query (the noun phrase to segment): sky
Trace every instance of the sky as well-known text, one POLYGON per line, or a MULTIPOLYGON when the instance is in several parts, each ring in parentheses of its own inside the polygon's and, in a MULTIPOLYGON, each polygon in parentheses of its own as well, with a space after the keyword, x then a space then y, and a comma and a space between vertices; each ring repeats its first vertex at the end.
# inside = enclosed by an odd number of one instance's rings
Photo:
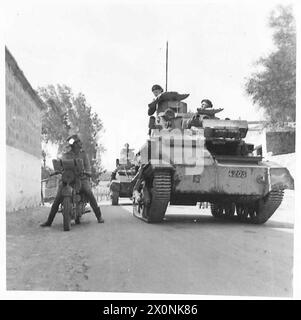
POLYGON ((221 118, 228 117, 232 119, 263 120, 263 115, 244 92, 244 85, 247 79, 256 68, 254 64, 259 57, 268 55, 273 49, 272 31, 268 26, 268 18, 271 11, 279 4, 295 3, 287 0, 240 1, 82 1, 7 1, 5 5, 4 24, 4 37, 5 43, 34 89, 51 84, 65 84, 71 87, 75 94, 82 92, 86 97, 93 110, 103 122, 105 130, 99 138, 107 151, 102 155, 102 163, 106 169, 111 170, 115 167, 115 159, 119 157, 120 149, 127 143, 137 150, 147 138, 148 125, 147 104, 153 100, 151 88, 154 83, 165 87, 165 54, 166 40, 169 44, 168 90, 191 94, 186 100, 189 110, 196 110, 203 98, 209 98, 215 107, 225 109, 220 114, 221 118))

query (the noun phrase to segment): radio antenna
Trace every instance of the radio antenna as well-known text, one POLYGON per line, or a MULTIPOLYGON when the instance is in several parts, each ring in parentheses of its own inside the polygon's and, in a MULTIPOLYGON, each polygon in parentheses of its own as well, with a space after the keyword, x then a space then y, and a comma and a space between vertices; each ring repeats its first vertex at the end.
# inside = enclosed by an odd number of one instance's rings
POLYGON ((168 40, 166 43, 166 83, 165 90, 167 93, 168 83, 168 40))

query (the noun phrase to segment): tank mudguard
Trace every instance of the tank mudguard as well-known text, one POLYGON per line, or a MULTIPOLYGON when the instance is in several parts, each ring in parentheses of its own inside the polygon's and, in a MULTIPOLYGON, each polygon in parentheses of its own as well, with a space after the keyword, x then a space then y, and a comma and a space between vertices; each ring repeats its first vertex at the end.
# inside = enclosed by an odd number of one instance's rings
POLYGON ((272 190, 279 189, 289 189, 293 190, 294 188, 294 180, 290 173, 288 169, 283 167, 271 167, 270 170, 270 186, 272 190))
POLYGON ((269 161, 263 161, 262 164, 268 168, 269 172, 269 190, 267 191, 278 189, 289 189, 293 190, 294 188, 294 180, 288 169, 280 165, 273 161, 267 160, 269 161))

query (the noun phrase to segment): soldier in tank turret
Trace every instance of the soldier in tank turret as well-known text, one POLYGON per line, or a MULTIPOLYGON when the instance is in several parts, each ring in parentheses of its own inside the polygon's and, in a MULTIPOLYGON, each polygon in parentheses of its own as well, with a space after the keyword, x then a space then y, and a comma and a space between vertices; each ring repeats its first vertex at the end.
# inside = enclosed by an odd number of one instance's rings
POLYGON ((155 97, 152 102, 148 104, 148 115, 150 116, 149 121, 149 130, 148 134, 150 134, 150 130, 155 126, 155 118, 153 115, 156 111, 158 106, 158 102, 160 97, 164 91, 162 87, 159 85, 156 84, 152 86, 152 93, 153 93, 155 97))
POLYGON ((149 105, 148 103, 148 115, 150 116, 154 114, 157 109, 157 105, 159 98, 163 92, 164 91, 162 87, 159 85, 156 84, 152 86, 152 91, 155 97, 153 100, 149 105))
POLYGON ((204 109, 208 109, 213 108, 213 106, 212 102, 208 99, 203 99, 201 102, 201 108, 204 109))

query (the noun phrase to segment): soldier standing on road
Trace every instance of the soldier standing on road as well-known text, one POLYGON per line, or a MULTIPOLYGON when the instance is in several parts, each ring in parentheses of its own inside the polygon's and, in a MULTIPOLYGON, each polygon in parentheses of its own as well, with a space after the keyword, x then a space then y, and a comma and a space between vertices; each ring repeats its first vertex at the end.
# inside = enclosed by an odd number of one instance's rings
MULTIPOLYGON (((71 150, 63 154, 62 159, 73 159, 80 158, 83 160, 85 173, 91 176, 91 168, 89 159, 86 153, 82 148, 82 143, 78 135, 73 135, 67 138, 68 143, 71 145, 71 150)), ((89 201, 97 219, 98 223, 103 223, 104 221, 101 215, 101 211, 93 194, 89 178, 85 175, 81 177, 81 190, 86 196, 89 201)), ((40 226, 45 227, 50 227, 52 223, 59 208, 59 206, 63 199, 61 192, 63 186, 60 182, 58 189, 56 197, 52 205, 47 221, 40 226)))

